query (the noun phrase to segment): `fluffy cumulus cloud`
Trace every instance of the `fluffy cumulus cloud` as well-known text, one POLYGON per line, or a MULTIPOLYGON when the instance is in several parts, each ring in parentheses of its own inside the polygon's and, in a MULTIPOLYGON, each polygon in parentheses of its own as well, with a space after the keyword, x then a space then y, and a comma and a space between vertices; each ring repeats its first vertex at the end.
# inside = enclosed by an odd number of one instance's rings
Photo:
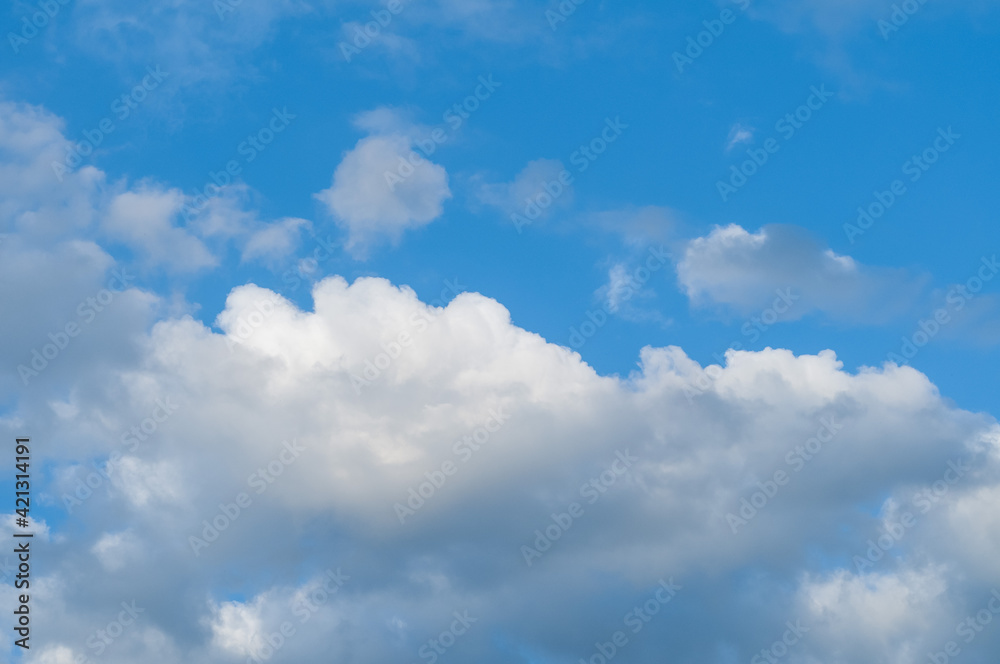
POLYGON ((884 321, 909 310, 923 290, 924 279, 901 270, 868 267, 824 247, 802 230, 792 226, 770 225, 752 233, 737 225, 714 228, 708 235, 688 241, 676 266, 680 286, 696 306, 721 305, 742 314, 763 310, 780 300, 783 320, 793 320, 818 310, 833 318, 843 320, 873 322, 884 321))
MULTIPOLYGON (((416 661, 445 646, 450 659, 487 662, 587 660, 622 630, 626 643, 615 646, 628 661, 653 662, 669 651, 679 661, 746 661, 765 648, 796 662, 914 661, 954 639, 954 626, 985 603, 1000 580, 993 498, 1000 489, 1000 430, 993 418, 956 409, 916 370, 890 365, 847 372, 831 351, 797 357, 788 351, 728 352, 725 366, 701 367, 677 347, 645 348, 637 371, 626 377, 601 377, 574 353, 514 325, 502 304, 476 293, 461 294, 444 308, 422 303, 412 290, 375 278, 331 278, 315 285, 313 309, 305 310, 253 284, 232 290, 214 331, 189 317, 163 319, 145 337, 138 360, 71 394, 42 432, 56 480, 46 493, 79 525, 72 538, 53 539, 38 595, 38 649, 27 661, 41 662, 96 655, 95 631, 122 621, 121 635, 100 648, 102 662, 234 662, 274 656, 274 661, 416 661), (66 463, 69 458, 115 461, 106 481, 87 463, 66 463), (84 457, 75 441, 80 431, 90 440, 84 457)), ((984 631, 962 647, 971 663, 995 651, 1000 632, 984 631)))
MULTIPOLYGON (((343 158, 334 173, 331 186, 316 194, 316 198, 324 204, 335 219, 348 232, 346 247, 357 255, 363 255, 375 244, 381 241, 398 242, 405 230, 424 226, 442 215, 445 201, 451 197, 446 169, 428 159, 434 150, 418 150, 416 142, 423 134, 422 128, 411 125, 387 108, 360 115, 356 122, 358 127, 374 133, 359 141, 343 158)), ((436 146, 436 141, 429 139, 430 146, 436 146)))

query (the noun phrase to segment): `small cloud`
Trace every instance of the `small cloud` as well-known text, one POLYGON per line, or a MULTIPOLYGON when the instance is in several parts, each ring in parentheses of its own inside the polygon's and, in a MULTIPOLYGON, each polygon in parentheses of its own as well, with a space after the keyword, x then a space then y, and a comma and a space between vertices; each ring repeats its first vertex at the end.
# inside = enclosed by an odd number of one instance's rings
POLYGON ((791 293, 788 297, 797 303, 789 314, 788 320, 798 319, 814 310, 820 310, 832 318, 874 324, 883 323, 912 309, 924 287, 926 279, 905 270, 880 268, 863 265, 848 256, 839 255, 822 245, 798 226, 769 225, 752 234, 737 224, 714 228, 707 236, 692 239, 687 245, 677 265, 678 282, 695 306, 722 305, 744 314, 768 307, 777 292, 791 293))
POLYGON ((726 151, 730 151, 739 145, 752 142, 755 129, 741 123, 736 123, 730 130, 727 140, 726 151))
POLYGON ((386 112, 372 112, 358 117, 359 125, 377 132, 359 141, 352 150, 348 151, 334 173, 331 186, 315 194, 315 198, 325 205, 338 224, 348 232, 345 248, 357 257, 364 256, 372 245, 383 240, 396 244, 404 231, 425 226, 442 215, 444 202, 452 197, 445 169, 414 149, 414 134, 410 125, 402 124, 401 118, 386 112))
POLYGON ((608 282, 596 291, 595 295, 609 314, 613 314, 624 320, 632 322, 655 322, 665 327, 673 323, 656 310, 642 307, 638 303, 656 299, 656 292, 648 286, 655 274, 640 263, 621 262, 613 264, 608 273, 608 282))

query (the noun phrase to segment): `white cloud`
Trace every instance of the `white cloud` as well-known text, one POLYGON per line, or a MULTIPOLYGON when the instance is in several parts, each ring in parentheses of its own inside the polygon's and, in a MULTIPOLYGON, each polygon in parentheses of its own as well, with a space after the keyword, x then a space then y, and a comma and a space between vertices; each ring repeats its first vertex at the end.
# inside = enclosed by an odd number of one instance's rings
POLYGON ((442 215, 444 202, 452 197, 445 169, 414 150, 412 139, 409 135, 398 133, 372 135, 361 140, 345 156, 335 171, 331 187, 316 194, 316 198, 324 203, 339 225, 348 232, 346 248, 357 255, 364 255, 372 245, 382 240, 397 243, 405 230, 423 227, 442 215))
MULTIPOLYGON (((352 653, 355 662, 385 661, 413 656, 421 644, 447 627, 454 611, 468 610, 479 622, 453 654, 475 661, 505 661, 488 637, 495 629, 523 647, 573 657, 594 641, 581 642, 569 632, 537 629, 539 619, 558 614, 560 622, 589 633, 607 633, 659 578, 672 576, 686 587, 648 643, 687 656, 707 642, 726 643, 750 658, 761 638, 807 606, 816 642, 803 648, 820 661, 839 662, 834 645, 857 626, 861 642, 888 654, 894 648, 932 647, 939 633, 915 629, 932 615, 946 624, 958 617, 950 602, 930 614, 924 608, 954 594, 971 595, 996 569, 988 538, 968 554, 927 546, 942 527, 929 517, 912 530, 868 580, 852 580, 850 556, 879 535, 886 518, 860 508, 885 499, 908 500, 914 486, 933 484, 949 459, 976 453, 997 425, 991 418, 958 410, 918 371, 890 365, 849 374, 831 351, 797 357, 788 351, 730 352, 725 366, 707 371, 677 348, 645 348, 631 377, 600 377, 575 354, 514 325, 501 304, 473 292, 458 296, 443 310, 424 305, 411 290, 381 280, 329 278, 316 285, 312 311, 253 285, 234 289, 219 317, 220 335, 188 317, 159 322, 144 344, 144 355, 127 369, 89 388, 67 419, 53 421, 47 435, 54 460, 73 454, 70 432, 81 432, 115 450, 123 425, 147 416, 154 395, 170 394, 185 405, 121 463, 108 491, 98 491, 73 516, 91 524, 128 522, 137 547, 156 553, 156 574, 134 562, 117 567, 115 578, 139 603, 157 604, 145 616, 149 629, 164 635, 156 653, 184 652, 186 662, 216 662, 221 651, 240 655, 253 630, 272 632, 286 619, 299 630, 283 651, 299 662, 330 653, 325 639, 335 629, 337 652, 352 653), (305 591, 300 576, 342 566, 352 578, 344 590, 299 624, 292 608, 305 591), (530 568, 520 550, 575 499, 585 514, 530 568), (778 469, 792 480, 735 536, 725 520, 778 469), (459 470, 401 525, 395 505, 450 459, 459 470), (798 474, 784 460, 830 417, 839 425, 835 439, 798 474), (622 450, 635 457, 628 473, 591 503, 579 491, 590 478, 599 477, 622 450), (253 499, 196 558, 189 545, 242 491, 253 499), (453 446, 481 426, 492 411, 505 413, 503 426, 466 462, 453 446), (277 303, 244 335, 238 323, 264 297, 277 303), (268 570, 265 577, 248 575, 234 601, 225 581, 240 570, 268 570), (251 480, 260 469, 280 470, 259 494, 251 480), (730 581, 765 566, 770 571, 751 587, 730 581), (672 628, 698 625, 698 639, 678 638, 672 628), (879 620, 859 625, 856 610, 881 611, 879 620), (288 457, 283 441, 298 441, 299 455, 288 457), (749 618, 745 603, 764 594, 749 618), (968 555, 981 566, 949 563, 968 555), (813 552, 830 561, 817 568, 813 552), (231 352, 226 338, 242 337, 231 352)), ((65 556, 53 567, 59 578, 74 578, 73 593, 58 591, 51 619, 63 625, 64 643, 80 642, 92 631, 93 592, 113 608, 120 598, 106 597, 104 565, 116 564, 103 526, 78 543, 105 556, 65 556)), ((955 497, 1000 485, 996 454, 979 462, 955 497)), ((154 654, 135 631, 107 661, 181 661, 171 655, 154 654)), ((993 509, 989 498, 966 503, 967 522, 993 509)))
POLYGON ((771 304, 779 293, 790 293, 793 303, 783 319, 792 321, 818 309, 833 318, 871 323, 885 321, 910 309, 923 289, 923 280, 904 271, 868 267, 823 247, 801 230, 791 226, 769 225, 752 234, 738 225, 714 228, 708 235, 689 241, 677 265, 678 280, 683 290, 696 306, 724 305, 744 314, 764 309, 771 304))
POLYGON ((955 607, 948 606, 946 594, 948 583, 943 570, 934 568, 910 569, 857 576, 842 569, 820 578, 807 577, 799 588, 803 623, 811 627, 806 648, 821 656, 832 651, 838 652, 838 661, 864 660, 906 663, 924 661, 927 645, 936 645, 932 638, 940 638, 942 645, 948 637, 947 628, 952 626, 950 615, 955 607))
POLYGON ((739 145, 751 142, 754 136, 754 128, 745 125, 741 123, 736 123, 730 130, 727 138, 726 149, 728 151, 739 145))
POLYGON ((253 654, 256 637, 264 637, 261 616, 261 605, 264 598, 262 597, 250 605, 239 602, 225 602, 220 605, 213 607, 214 615, 210 622, 212 633, 212 644, 224 651, 240 656, 253 654))

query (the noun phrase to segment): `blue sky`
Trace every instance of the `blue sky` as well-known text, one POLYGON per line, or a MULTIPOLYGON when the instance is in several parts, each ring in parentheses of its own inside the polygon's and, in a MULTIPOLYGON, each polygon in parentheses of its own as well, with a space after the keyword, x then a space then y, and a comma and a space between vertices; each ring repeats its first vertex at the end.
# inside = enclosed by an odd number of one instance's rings
MULTIPOLYGON (((441 660, 569 662, 592 656, 591 632, 612 634, 621 614, 672 575, 684 586, 653 625, 623 647, 622 661, 649 662, 674 638, 678 661, 750 661, 787 620, 806 620, 814 632, 783 656, 790 661, 926 661, 1000 580, 988 551, 997 541, 997 397, 990 378, 1000 367, 999 237, 993 219, 998 13, 991 2, 788 1, 632 3, 457 0, 394 4, 324 0, 230 3, 54 1, 10 5, 0 54, 0 199, 4 367, 0 380, 0 428, 38 439, 35 519, 45 531, 36 651, 0 650, 23 661, 247 661, 255 634, 280 629, 283 613, 332 566, 354 577, 273 658, 310 662, 331 651, 343 661, 427 661, 419 649, 451 611, 480 611, 482 621, 441 660), (244 463, 272 461, 290 438, 306 440, 316 457, 274 484, 203 560, 185 538, 247 484, 244 463), (787 456, 833 412, 846 423, 834 442, 742 534, 726 518, 781 470, 799 476, 787 456), (582 480, 620 476, 539 570, 521 559, 518 547, 575 499, 582 480), (94 615, 133 597, 156 606, 101 654, 88 644, 94 615), (448 450, 502 405, 515 413, 495 434, 500 452, 470 470, 448 450), (875 570, 859 569, 851 557, 910 506, 920 523, 875 570), (460 470, 435 504, 399 524, 392 506, 450 460, 460 470), (912 497, 963 457, 975 466, 925 517, 912 497), (182 404, 135 450, 122 449, 121 436, 170 396, 182 404), (66 503, 78 481, 117 451, 111 475, 79 510, 66 503), (83 329, 46 361, 32 360, 72 322, 83 329), (642 449, 635 469, 607 471, 617 451, 642 449), (122 292, 103 291, 115 269, 131 276, 122 292), (287 540, 264 534, 292 522, 287 540), (165 592, 169 573, 187 579, 165 592), (83 305, 104 292, 111 304, 83 305), (870 625, 859 614, 891 615, 870 625)), ((1000 637, 986 631, 961 649, 964 662, 985 661, 1000 637)))

